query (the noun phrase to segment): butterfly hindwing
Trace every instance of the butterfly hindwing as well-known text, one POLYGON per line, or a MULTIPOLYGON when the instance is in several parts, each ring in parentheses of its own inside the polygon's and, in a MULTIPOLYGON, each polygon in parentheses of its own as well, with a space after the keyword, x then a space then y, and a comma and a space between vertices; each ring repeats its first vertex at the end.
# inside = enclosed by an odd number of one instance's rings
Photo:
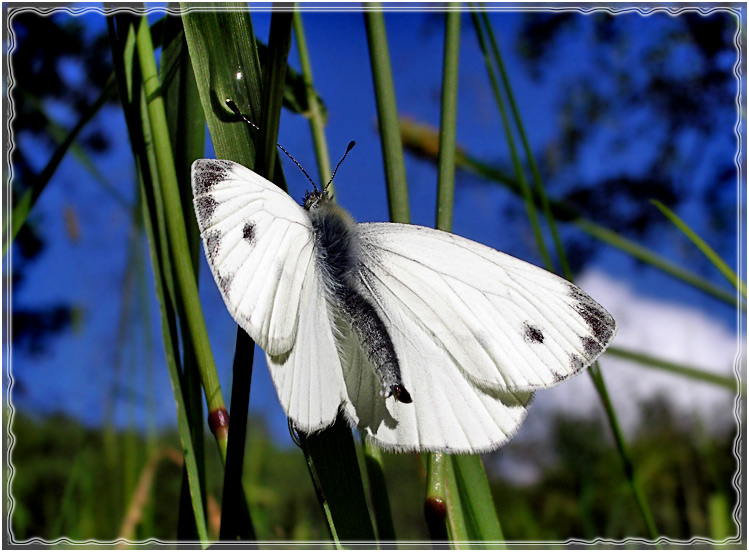
POLYGON ((276 355, 288 352, 292 347, 297 329, 303 280, 314 264, 312 228, 304 210, 275 185, 246 168, 232 161, 201 159, 192 165, 192 180, 195 210, 209 265, 229 311, 235 320, 267 353, 276 355))
POLYGON ((306 432, 318 430, 330 425, 336 418, 343 395, 343 372, 321 278, 316 268, 311 270, 303 284, 299 322, 294 343, 290 351, 281 355, 273 356, 266 354, 269 369, 280 401, 286 415, 294 421, 297 428, 306 432))
POLYGON ((492 450, 506 442, 513 436, 524 419, 532 396, 532 392, 485 391, 476 387, 459 371, 444 362, 444 355, 437 342, 419 339, 420 332, 419 323, 415 318, 403 318, 402 325, 391 328, 390 335, 399 358, 404 387, 410 391, 412 402, 407 404, 381 396, 381 383, 372 365, 352 332, 341 331, 345 393, 344 410, 351 421, 364 434, 385 448, 399 451, 412 450, 432 450, 477 453, 492 450))

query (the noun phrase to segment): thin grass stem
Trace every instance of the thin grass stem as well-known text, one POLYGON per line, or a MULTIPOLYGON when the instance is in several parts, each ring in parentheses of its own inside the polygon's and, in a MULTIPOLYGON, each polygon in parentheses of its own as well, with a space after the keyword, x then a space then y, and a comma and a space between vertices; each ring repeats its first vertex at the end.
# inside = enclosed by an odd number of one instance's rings
MULTIPOLYGON (((331 172, 331 167, 327 142, 325 134, 323 113, 314 88, 312 70, 301 13, 295 10, 293 18, 293 26, 300 62, 305 91, 309 108, 308 120, 310 125, 318 168, 319 182, 323 185, 330 180, 331 172)), ((334 183, 331 182, 329 190, 334 198, 334 183)))
MULTIPOLYGON (((554 271, 553 263, 546 247, 536 211, 533 193, 526 179, 518 154, 505 105, 489 55, 486 39, 477 12, 472 11, 471 15, 490 81, 492 90, 499 109, 505 134, 507 138, 508 145, 516 178, 523 196, 529 221, 535 237, 536 243, 544 263, 548 270, 554 271)), ((491 33, 490 27, 487 32, 491 33)))
POLYGON ((745 299, 747 298, 747 291, 745 282, 741 281, 736 274, 720 257, 703 239, 699 236, 679 217, 671 210, 658 200, 651 200, 651 203, 657 207, 678 229, 682 231, 721 273, 730 283, 738 289, 745 299))
POLYGON ((397 107, 384 20, 380 3, 370 3, 370 10, 363 12, 369 48, 369 53, 374 85, 378 117, 378 127, 380 132, 390 215, 390 221, 395 222, 406 223, 410 222, 410 216, 406 175, 402 143, 399 130, 397 107))

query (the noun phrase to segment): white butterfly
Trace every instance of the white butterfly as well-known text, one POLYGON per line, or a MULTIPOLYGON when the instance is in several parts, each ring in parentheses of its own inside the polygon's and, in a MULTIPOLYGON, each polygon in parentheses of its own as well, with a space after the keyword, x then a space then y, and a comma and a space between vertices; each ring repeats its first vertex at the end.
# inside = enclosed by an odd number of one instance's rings
POLYGON ((283 409, 299 429, 309 433, 332 424, 341 409, 352 424, 383 447, 399 450, 434 450, 477 453, 496 448, 509 440, 523 421, 534 389, 551 387, 590 365, 608 346, 616 331, 612 316, 576 286, 544 270, 459 236, 420 226, 389 223, 356 223, 343 209, 329 201, 326 190, 306 194, 304 208, 269 181, 231 161, 201 159, 192 165, 192 182, 196 214, 210 268, 232 317, 263 349, 283 409))

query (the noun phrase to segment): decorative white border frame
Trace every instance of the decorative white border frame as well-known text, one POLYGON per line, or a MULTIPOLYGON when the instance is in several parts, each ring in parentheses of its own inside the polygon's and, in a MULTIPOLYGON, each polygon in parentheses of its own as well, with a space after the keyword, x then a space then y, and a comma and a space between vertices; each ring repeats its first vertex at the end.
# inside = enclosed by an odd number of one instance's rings
MULTIPOLYGON (((747 230, 745 216, 749 209, 746 196, 747 170, 743 148, 746 134, 746 123, 741 116, 747 114, 746 71, 746 45, 742 40, 741 30, 747 28, 747 4, 736 2, 728 6, 696 4, 622 6, 618 4, 574 6, 569 4, 525 3, 510 5, 500 3, 484 5, 483 10, 491 12, 576 12, 585 15, 601 12, 617 15, 637 13, 645 17, 663 12, 674 17, 686 12, 696 12, 703 16, 718 12, 728 12, 737 18, 737 26, 734 41, 737 57, 733 72, 737 82, 736 100, 737 116, 734 130, 737 146, 734 162, 737 169, 737 265, 739 278, 746 282, 745 238, 747 230)), ((3 481, 3 495, 7 497, 7 514, 3 519, 3 546, 62 546, 109 547, 125 544, 131 547, 218 546, 222 548, 244 548, 248 547, 290 549, 330 548, 332 541, 267 541, 239 542, 163 541, 156 539, 130 541, 126 539, 77 541, 63 537, 51 541, 35 538, 19 541, 14 538, 11 520, 15 502, 11 489, 15 469, 12 462, 12 452, 15 440, 11 428, 15 410, 11 398, 14 381, 11 369, 11 318, 12 291, 9 279, 5 279, 0 301, 4 324, 2 335, 4 345, 0 351, 7 384, 3 390, 7 413, 3 408, 3 418, 7 418, 7 424, 2 427, 3 464, 7 471, 3 481)), ((502 545, 512 548, 609 547, 668 545, 672 547, 733 546, 746 544, 745 526, 747 521, 745 468, 747 455, 746 400, 737 392, 734 402, 734 414, 738 431, 734 440, 733 453, 737 461, 737 468, 732 480, 738 498, 732 514, 739 534, 720 541, 698 536, 688 540, 675 540, 661 536, 657 541, 632 537, 620 540, 597 538, 593 540, 571 539, 564 541, 508 541, 454 542, 465 547, 474 544, 485 546, 502 545)), ((3 163, 9 177, 4 184, 0 204, 4 228, 11 223, 11 184, 14 172, 10 160, 14 147, 12 127, 14 114, 12 92, 15 83, 11 65, 3 64, 3 75, 6 79, 5 95, 0 100, 5 126, 2 133, 5 147, 3 163)), ((6 54, 9 58, 16 46, 15 35, 11 25, 14 16, 27 11, 44 16, 62 12, 76 17, 85 13, 111 13, 96 5, 46 7, 9 3, 3 3, 2 25, 0 29, 0 40, 7 31, 6 54)), ((740 389, 746 376, 747 360, 742 336, 746 337, 746 314, 737 308, 737 350, 734 362, 734 372, 740 389)), ((303 12, 360 12, 380 8, 347 3, 320 3, 303 1, 298 7, 303 12)), ((386 1, 382 7, 385 12, 444 12, 452 9, 441 3, 409 4, 386 1)), ((162 7, 140 10, 124 5, 115 11, 142 15, 156 12, 177 15, 181 10, 162 7)), ((341 542, 347 548, 368 550, 389 546, 387 542, 369 541, 341 542)), ((432 541, 397 541, 398 547, 409 549, 432 548, 436 543, 432 541)), ((3 259, 3 274, 12 274, 12 248, 7 246, 7 254, 3 259)), ((254 12, 272 12, 271 3, 251 3, 254 12)), ((468 6, 460 6, 457 11, 472 11, 468 6)), ((205 9, 196 6, 188 11, 205 9)), ((244 9, 244 4, 238 4, 237 9, 244 9)), ((737 306, 741 300, 737 290, 737 306)))

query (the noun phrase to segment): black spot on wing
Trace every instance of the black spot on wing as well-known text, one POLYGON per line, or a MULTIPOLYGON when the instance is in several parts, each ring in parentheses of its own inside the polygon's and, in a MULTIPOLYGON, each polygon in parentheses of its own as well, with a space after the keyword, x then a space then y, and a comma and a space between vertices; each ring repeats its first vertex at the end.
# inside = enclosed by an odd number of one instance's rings
POLYGON ((597 356, 601 351, 603 347, 601 345, 597 340, 589 336, 581 336, 581 341, 587 358, 591 359, 597 356))
POLYGON ((201 228, 207 226, 217 206, 217 202, 210 196, 202 196, 195 199, 196 210, 198 217, 198 221, 201 228))
POLYGON ((256 233, 256 226, 254 222, 247 222, 243 228, 243 239, 247 241, 251 245, 255 245, 256 233))
POLYGON ((524 339, 527 343, 538 344, 543 343, 545 338, 543 333, 538 327, 534 326, 528 322, 524 322, 524 339))
POLYGON ((580 289, 570 283, 569 294, 575 301, 574 308, 577 312, 590 328, 593 335, 600 343, 607 343, 612 338, 615 326, 615 322, 612 316, 580 289))
POLYGON ((201 195, 211 190, 217 184, 226 179, 234 163, 227 160, 211 160, 203 159, 195 162, 193 166, 193 179, 194 193, 196 196, 201 195))

